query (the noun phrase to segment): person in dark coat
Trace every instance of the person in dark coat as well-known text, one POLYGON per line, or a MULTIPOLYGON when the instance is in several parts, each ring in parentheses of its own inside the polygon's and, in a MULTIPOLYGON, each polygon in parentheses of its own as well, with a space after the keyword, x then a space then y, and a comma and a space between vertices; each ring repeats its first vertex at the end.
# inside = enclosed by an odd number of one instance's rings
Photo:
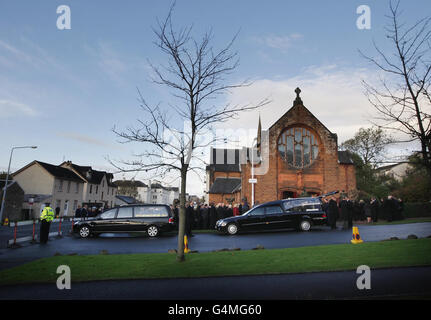
POLYGON ((201 229, 202 222, 201 215, 201 208, 198 204, 194 212, 195 214, 195 229, 201 229))
POLYGON ((172 210, 173 212, 173 216, 175 228, 178 230, 179 226, 179 211, 177 205, 175 205, 172 210))
POLYGON ((372 197, 370 204, 371 213, 371 217, 373 222, 378 222, 378 218, 380 209, 380 204, 378 200, 374 197, 372 197))
POLYGON ((394 199, 392 195, 389 195, 387 199, 384 200, 383 206, 383 210, 387 221, 390 222, 394 220, 394 215, 398 210, 398 204, 396 200, 397 199, 394 199))
POLYGON ((245 212, 243 212, 243 207, 241 203, 240 203, 238 207, 239 211, 239 215, 241 215, 245 212))
POLYGON ((248 211, 249 211, 250 208, 248 204, 247 200, 245 200, 244 203, 242 210, 242 213, 244 213, 248 211))
POLYGON ((87 210, 88 206, 87 205, 83 205, 85 206, 81 209, 81 217, 85 220, 88 216, 89 215, 88 212, 88 208, 87 210))
POLYGON ((332 230, 335 230, 336 228, 336 223, 338 216, 338 206, 336 201, 335 198, 332 197, 329 201, 327 205, 327 209, 328 223, 332 230))
POLYGON ((217 214, 217 220, 223 219, 224 217, 224 205, 221 203, 220 202, 217 206, 216 210, 217 214))
MULTIPOLYGON (((322 209, 326 214, 328 217, 328 209, 329 201, 325 198, 323 199, 322 200, 322 209)), ((329 223, 328 224, 329 226, 329 223)))
POLYGON ((353 203, 348 199, 350 198, 346 197, 342 200, 341 199, 339 206, 341 210, 341 217, 343 221, 343 229, 346 230, 352 228, 353 222, 352 223, 353 217, 353 203))
POLYGON ((82 209, 80 205, 78 205, 78 207, 75 212, 75 216, 76 218, 80 218, 81 217, 81 213, 82 209))
POLYGON ((213 202, 212 204, 211 202, 209 210, 209 227, 210 229, 214 229, 216 224, 217 218, 217 214, 216 209, 213 202))
POLYGON ((404 218, 403 212, 404 210, 404 204, 402 200, 394 198, 395 201, 397 205, 397 209, 394 216, 394 220, 403 220, 404 218))
POLYGON ((230 206, 225 207, 226 211, 226 217, 231 217, 235 214, 233 214, 233 210, 232 205, 228 205, 230 206))
POLYGON ((201 211, 202 223, 202 229, 205 230, 209 229, 209 209, 207 204, 204 204, 204 205, 201 211))
POLYGON ((370 223, 372 220, 371 205, 369 200, 365 200, 367 201, 364 201, 364 214, 367 220, 367 223, 370 223))
POLYGON ((191 203, 187 206, 186 210, 185 229, 185 235, 188 237, 193 237, 192 230, 193 229, 194 213, 193 203, 191 203))

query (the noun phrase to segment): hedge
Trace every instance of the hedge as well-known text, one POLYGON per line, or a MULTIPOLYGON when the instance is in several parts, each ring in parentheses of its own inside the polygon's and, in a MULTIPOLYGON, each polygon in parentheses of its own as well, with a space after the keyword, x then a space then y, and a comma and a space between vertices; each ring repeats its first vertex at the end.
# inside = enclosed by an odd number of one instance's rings
POLYGON ((407 218, 429 217, 431 217, 431 202, 418 202, 414 203, 413 202, 409 203, 405 203, 404 208, 403 215, 407 218))

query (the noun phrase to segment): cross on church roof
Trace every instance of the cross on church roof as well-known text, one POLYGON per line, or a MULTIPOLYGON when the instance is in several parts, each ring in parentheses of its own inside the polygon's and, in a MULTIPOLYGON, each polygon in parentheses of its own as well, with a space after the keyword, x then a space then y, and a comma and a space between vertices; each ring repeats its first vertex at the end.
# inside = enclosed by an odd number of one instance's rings
POLYGON ((301 90, 298 86, 295 90, 296 96, 297 94, 295 101, 294 100, 294 105, 298 104, 302 104, 302 101, 299 95, 301 91, 301 90))

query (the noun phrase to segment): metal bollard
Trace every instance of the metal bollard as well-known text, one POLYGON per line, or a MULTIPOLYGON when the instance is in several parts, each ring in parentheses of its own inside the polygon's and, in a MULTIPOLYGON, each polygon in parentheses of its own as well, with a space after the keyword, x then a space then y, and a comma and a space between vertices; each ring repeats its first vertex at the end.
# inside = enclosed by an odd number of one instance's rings
POLYGON ((16 245, 17 228, 18 223, 19 222, 15 221, 14 230, 14 241, 13 245, 16 245))
POLYGON ((62 219, 60 216, 59 220, 59 224, 58 237, 62 236, 61 235, 61 223, 62 219))
POLYGON ((36 222, 33 218, 33 228, 32 241, 34 244, 35 240, 35 226, 36 222))

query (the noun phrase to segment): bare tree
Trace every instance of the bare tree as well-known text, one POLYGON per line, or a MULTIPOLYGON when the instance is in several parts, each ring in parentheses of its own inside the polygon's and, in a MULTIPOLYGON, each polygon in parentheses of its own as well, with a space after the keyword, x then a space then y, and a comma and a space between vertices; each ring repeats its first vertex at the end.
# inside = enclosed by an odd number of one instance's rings
POLYGON ((210 101, 218 96, 226 93, 231 89, 246 86, 251 83, 245 82, 234 85, 227 84, 226 76, 236 69, 239 61, 236 52, 232 52, 232 47, 236 36, 222 49, 215 52, 211 46, 212 32, 206 32, 200 40, 195 40, 192 36, 192 27, 175 29, 172 23, 173 4, 164 22, 158 21, 157 28, 153 29, 156 39, 154 43, 167 58, 167 64, 156 66, 150 63, 155 76, 153 82, 171 89, 178 104, 170 105, 168 109, 163 109, 160 104, 153 106, 146 102, 138 88, 139 101, 141 108, 145 112, 146 120, 138 120, 138 127, 129 127, 124 131, 112 130, 125 142, 140 142, 146 145, 145 150, 132 161, 120 161, 121 164, 110 162, 123 172, 145 171, 164 176, 167 172, 175 171, 179 173, 181 179, 180 196, 179 227, 177 257, 177 261, 184 261, 184 249, 186 186, 188 172, 205 168, 205 162, 199 157, 198 148, 207 148, 217 138, 207 135, 214 124, 222 122, 237 116, 241 111, 254 110, 269 102, 265 99, 255 105, 215 105, 210 101), (178 123, 184 124, 184 128, 179 128, 178 123))
POLYGON ((406 142, 419 141, 421 146, 421 157, 423 164, 431 175, 431 99, 430 95, 431 77, 431 17, 424 18, 409 26, 400 22, 399 0, 395 5, 391 0, 390 7, 389 24, 386 28, 388 38, 394 51, 389 54, 385 53, 374 43, 375 48, 378 54, 376 58, 367 56, 361 53, 365 58, 379 68, 385 76, 380 79, 380 85, 372 85, 364 80, 363 82, 368 99, 378 113, 373 124, 383 128, 399 132, 408 136, 406 142))
POLYGON ((351 152, 356 153, 361 157, 365 165, 369 165, 374 168, 378 162, 384 158, 384 152, 388 144, 394 141, 380 128, 372 128, 360 128, 353 138, 347 140, 340 145, 340 150, 347 150, 351 152))

